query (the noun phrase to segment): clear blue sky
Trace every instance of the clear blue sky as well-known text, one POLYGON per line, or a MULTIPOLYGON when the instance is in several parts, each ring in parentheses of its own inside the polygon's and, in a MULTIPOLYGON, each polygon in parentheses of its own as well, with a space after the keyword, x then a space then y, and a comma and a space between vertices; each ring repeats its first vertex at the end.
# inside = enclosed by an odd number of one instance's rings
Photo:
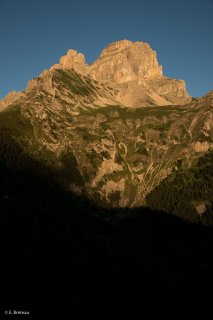
POLYGON ((59 59, 70 47, 84 53, 88 63, 92 63, 98 56, 104 47, 114 41, 124 39, 135 41, 144 41, 149 43, 153 49, 157 51, 159 64, 163 65, 164 74, 169 77, 185 80, 189 94, 195 97, 202 95, 213 88, 213 0, 181 0, 177 1, 167 0, 107 0, 103 1, 87 0, 77 0, 73 1, 65 0, 0 0, 0 99, 11 90, 24 90, 28 80, 36 76, 45 69, 58 62, 59 59))

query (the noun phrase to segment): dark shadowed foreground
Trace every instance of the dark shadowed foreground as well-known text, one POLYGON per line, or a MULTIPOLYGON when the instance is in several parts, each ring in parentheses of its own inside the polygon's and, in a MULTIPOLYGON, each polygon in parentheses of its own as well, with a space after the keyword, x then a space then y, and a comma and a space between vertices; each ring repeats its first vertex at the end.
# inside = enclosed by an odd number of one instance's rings
MULTIPOLYGON (((124 308, 132 302, 141 306, 149 303, 162 305, 183 304, 192 299, 195 303, 211 303, 213 255, 212 246, 213 242, 212 229, 196 224, 189 224, 172 215, 152 211, 146 208, 127 210, 106 211, 98 209, 85 199, 79 198, 65 191, 56 184, 53 173, 43 165, 23 154, 17 149, 18 159, 6 159, 1 155, 0 169, 1 231, 2 239, 1 244, 2 272, 1 288, 3 294, 2 309, 28 310, 32 313, 71 312, 79 315, 101 306, 104 314, 112 305, 124 308)), ((12 149, 19 148, 11 140, 10 144, 12 149)))

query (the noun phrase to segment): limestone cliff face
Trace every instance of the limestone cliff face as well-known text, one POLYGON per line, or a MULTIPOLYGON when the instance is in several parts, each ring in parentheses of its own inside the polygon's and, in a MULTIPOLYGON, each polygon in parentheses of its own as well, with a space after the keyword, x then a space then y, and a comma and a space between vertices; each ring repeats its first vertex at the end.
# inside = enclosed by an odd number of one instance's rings
POLYGON ((187 104, 191 99, 186 90, 185 81, 170 79, 162 75, 162 67, 158 63, 156 54, 147 43, 139 42, 133 42, 126 40, 113 43, 104 49, 97 61, 95 61, 89 69, 89 74, 95 79, 103 81, 107 81, 111 83, 118 84, 119 98, 122 97, 120 102, 130 107, 129 100, 132 99, 132 106, 136 107, 151 104, 161 105, 178 104, 187 104), (131 82, 131 90, 124 90, 124 84, 126 84, 131 82), (134 95, 132 95, 132 90, 134 91, 134 95), (119 92, 122 91, 122 96, 119 92), (144 100, 144 95, 147 98, 144 100))
POLYGON ((13 104, 13 103, 24 95, 24 93, 20 91, 19 92, 13 91, 10 92, 10 93, 1 100, 0 101, 0 111, 5 110, 3 109, 12 104, 13 104))
POLYGON ((162 66, 159 65, 156 56, 156 52, 151 49, 147 43, 139 42, 133 42, 126 40, 113 43, 104 49, 97 61, 93 63, 89 70, 90 75, 94 78, 98 80, 106 80, 118 83, 125 83, 131 81, 137 81, 139 84, 148 78, 159 77, 162 75, 162 66))
POLYGON ((158 79, 152 79, 148 80, 146 84, 148 88, 152 90, 163 98, 172 103, 173 104, 183 105, 190 102, 191 98, 188 94, 186 88, 185 81, 181 80, 170 79, 166 77, 162 77, 158 79))

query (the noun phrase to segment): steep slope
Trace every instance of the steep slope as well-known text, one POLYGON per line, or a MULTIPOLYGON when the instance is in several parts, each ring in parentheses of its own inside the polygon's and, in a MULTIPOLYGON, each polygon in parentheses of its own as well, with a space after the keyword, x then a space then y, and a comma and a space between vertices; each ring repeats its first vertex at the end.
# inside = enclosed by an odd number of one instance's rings
POLYGON ((46 163, 56 173, 58 181, 67 189, 79 194, 84 194, 103 206, 112 207, 139 206, 145 202, 146 197, 162 180, 168 176, 177 165, 179 160, 184 159, 189 167, 195 159, 212 149, 213 135, 213 113, 212 106, 204 100, 196 99, 186 105, 181 104, 192 99, 185 92, 184 82, 165 78, 162 74, 162 68, 158 64, 155 53, 147 44, 128 41, 122 41, 113 44, 106 48, 98 60, 91 66, 87 65, 83 55, 74 50, 70 50, 67 56, 62 57, 59 64, 44 72, 38 77, 28 82, 25 93, 4 111, 0 113, 0 128, 10 129, 12 135, 23 147, 25 152, 37 159, 46 163), (121 96, 130 107, 126 107, 121 100, 121 96), (181 105, 174 105, 175 100, 180 101, 181 105))
POLYGON ((12 104, 20 98, 24 96, 24 92, 18 91, 20 92, 12 91, 10 93, 1 100, 0 101, 0 111, 4 110, 6 107, 12 104))
POLYGON ((101 106, 93 105, 98 99, 98 94, 96 90, 100 90, 105 97, 99 97, 103 99, 113 99, 108 91, 89 82, 85 86, 85 80, 75 73, 68 71, 58 70, 45 74, 45 78, 51 77, 51 86, 46 92, 47 78, 44 82, 42 77, 32 82, 28 87, 26 95, 19 104, 15 104, 0 114, 0 126, 12 129, 14 137, 23 145, 28 153, 43 161, 58 171, 58 178, 66 188, 75 192, 86 194, 100 204, 107 206, 140 206, 148 193, 168 175, 169 175, 179 159, 187 158, 189 165, 193 159, 200 156, 212 148, 213 132, 212 107, 204 104, 194 103, 184 106, 174 106, 134 108, 129 108, 113 105, 101 106))

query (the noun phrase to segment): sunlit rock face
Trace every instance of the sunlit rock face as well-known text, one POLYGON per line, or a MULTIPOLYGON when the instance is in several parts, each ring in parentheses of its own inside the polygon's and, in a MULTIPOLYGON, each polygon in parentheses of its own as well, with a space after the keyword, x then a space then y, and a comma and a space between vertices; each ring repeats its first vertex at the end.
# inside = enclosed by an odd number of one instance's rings
POLYGON ((0 101, 0 111, 4 110, 5 108, 13 103, 20 98, 23 97, 24 93, 20 91, 16 92, 17 91, 11 91, 10 93, 1 100, 0 101))
POLYGON ((186 88, 185 81, 181 80, 170 79, 166 77, 162 77, 158 79, 151 79, 147 81, 147 83, 148 87, 160 96, 173 104, 183 105, 190 102, 191 98, 188 94, 186 88))
POLYGON ((61 57, 60 59, 60 63, 55 65, 51 67, 51 70, 58 69, 72 69, 81 74, 86 73, 87 67, 88 67, 83 54, 76 51, 77 50, 70 49, 65 56, 61 57))
POLYGON ((115 42, 105 48, 102 52, 98 60, 94 62, 89 71, 90 75, 98 80, 106 80, 118 83, 123 83, 131 81, 136 81, 139 85, 143 80, 148 78, 159 77, 162 75, 162 66, 159 65, 156 56, 156 52, 151 49, 147 43, 139 42, 133 42, 126 40, 115 42))
POLYGON ((187 93, 184 81, 166 78, 162 73, 162 67, 158 64, 155 52, 146 43, 124 40, 109 45, 91 66, 86 63, 83 55, 74 50, 69 50, 67 54, 60 59, 60 63, 47 70, 43 71, 39 76, 29 81, 25 92, 20 94, 12 93, 4 99, 10 106, 0 113, 0 127, 8 127, 12 132, 15 127, 14 138, 24 146, 25 152, 45 163, 57 172, 59 181, 66 188, 79 195, 84 194, 100 205, 111 207, 134 207, 145 203, 147 195, 182 162, 189 167, 194 160, 213 149, 213 109, 211 103, 212 92, 200 99, 191 99, 187 93))
POLYGON ((132 101, 132 105, 139 106, 149 101, 152 104, 160 105, 164 104, 185 104, 191 100, 186 90, 185 82, 182 80, 176 80, 165 77, 162 72, 162 67, 158 64, 156 52, 147 43, 141 42, 134 42, 127 40, 122 40, 111 44, 104 49, 98 59, 88 69, 89 74, 95 79, 103 81, 107 81, 114 85, 117 84, 117 88, 119 92, 118 96, 121 97, 120 91, 122 94, 121 103, 129 106, 129 98, 133 100, 133 96, 135 96, 135 101, 132 101), (126 85, 131 83, 131 90, 126 89, 126 85))
MULTIPOLYGON (((192 101, 186 90, 185 82, 181 80, 170 79, 162 75, 162 69, 157 60, 156 52, 151 48, 149 44, 142 42, 134 42, 127 40, 121 40, 108 45, 102 52, 100 56, 92 65, 88 65, 83 54, 72 49, 68 50, 67 54, 61 57, 59 63, 52 66, 50 70, 46 70, 37 78, 30 80, 27 85, 26 92, 30 92, 33 88, 37 90, 42 86, 46 91, 50 91, 54 94, 52 87, 52 74, 48 71, 58 70, 72 70, 83 76, 89 76, 90 78, 110 86, 116 93, 115 97, 118 104, 129 107, 139 107, 151 105, 158 105, 156 106, 176 104, 182 105, 192 101)), ((0 111, 9 105, 22 96, 24 92, 16 92, 12 91, 7 97, 0 101, 0 111)))
POLYGON ((92 79, 100 81, 108 84, 117 90, 117 101, 125 106, 140 107, 146 105, 160 105, 183 104, 190 102, 191 98, 188 94, 186 89, 185 82, 181 80, 170 79, 164 76, 162 72, 162 66, 158 64, 156 52, 152 49, 148 43, 140 42, 134 42, 127 40, 120 40, 109 45, 104 49, 99 57, 92 65, 88 65, 83 54, 76 51, 77 50, 70 49, 65 56, 61 57, 59 64, 52 66, 50 70, 59 69, 66 69, 73 70, 80 74, 89 75, 92 79))

